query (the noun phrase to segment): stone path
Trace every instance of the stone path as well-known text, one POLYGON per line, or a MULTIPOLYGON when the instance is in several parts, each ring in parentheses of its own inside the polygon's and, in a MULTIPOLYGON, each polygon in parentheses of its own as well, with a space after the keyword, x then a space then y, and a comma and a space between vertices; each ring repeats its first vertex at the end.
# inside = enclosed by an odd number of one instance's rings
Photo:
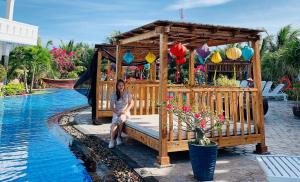
MULTIPOLYGON (((189 161, 188 152, 183 152, 171 153, 170 155, 172 166, 167 168, 159 168, 154 165, 154 163, 158 152, 130 138, 125 136, 123 145, 119 146, 112 150, 116 153, 138 172, 147 181, 170 181, 174 182, 187 181, 195 181, 193 178, 191 166, 189 161)), ((300 155, 300 120, 294 117, 292 111, 292 106, 290 102, 278 101, 269 101, 269 110, 265 117, 266 142, 270 152, 273 154, 300 155)), ((243 145, 245 146, 229 147, 220 150, 218 155, 214 181, 266 181, 265 175, 258 164, 253 153, 255 149, 255 145, 243 145)), ((86 135, 95 135, 108 143, 109 135, 110 119, 104 120, 104 124, 100 125, 92 125, 90 120, 91 114, 90 108, 85 110, 81 111, 74 117, 74 127, 86 135)))

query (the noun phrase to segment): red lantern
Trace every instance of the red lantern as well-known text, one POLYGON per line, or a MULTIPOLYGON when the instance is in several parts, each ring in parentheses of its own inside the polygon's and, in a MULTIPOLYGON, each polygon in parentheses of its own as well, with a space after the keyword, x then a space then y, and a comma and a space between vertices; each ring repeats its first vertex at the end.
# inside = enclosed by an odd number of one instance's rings
POLYGON ((137 68, 138 70, 142 70, 144 67, 144 65, 138 65, 137 68))
POLYGON ((176 59, 176 64, 180 65, 185 63, 186 62, 186 58, 182 57, 176 59))
POLYGON ((175 44, 171 47, 170 52, 172 55, 176 56, 176 62, 178 65, 182 64, 186 62, 186 59, 184 58, 186 54, 187 50, 187 48, 183 45, 180 43, 176 43, 178 44, 175 44))

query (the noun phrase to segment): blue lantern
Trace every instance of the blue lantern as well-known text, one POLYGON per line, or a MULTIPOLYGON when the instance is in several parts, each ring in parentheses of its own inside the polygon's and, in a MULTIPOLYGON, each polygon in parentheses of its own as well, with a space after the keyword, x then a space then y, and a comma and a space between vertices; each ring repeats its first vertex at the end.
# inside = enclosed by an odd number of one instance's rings
POLYGON ((130 64, 134 59, 134 56, 130 53, 132 52, 128 51, 124 54, 123 59, 124 60, 126 64, 130 64))
POLYGON ((148 70, 149 68, 150 70, 150 64, 148 63, 146 64, 144 64, 144 69, 148 70))
POLYGON ((254 55, 254 51, 251 47, 247 46, 244 46, 242 49, 242 56, 245 61, 250 61, 251 57, 254 55))

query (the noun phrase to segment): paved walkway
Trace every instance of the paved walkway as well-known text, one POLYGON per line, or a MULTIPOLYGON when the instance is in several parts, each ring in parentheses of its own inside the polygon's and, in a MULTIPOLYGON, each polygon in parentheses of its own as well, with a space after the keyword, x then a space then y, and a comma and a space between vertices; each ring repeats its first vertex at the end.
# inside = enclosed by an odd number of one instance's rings
MULTIPOLYGON (((154 164, 157 154, 157 152, 146 146, 128 137, 124 137, 124 145, 118 147, 112 150, 125 160, 142 176, 150 181, 154 179, 161 181, 194 181, 191 167, 188 156, 188 152, 183 152, 173 153, 170 155, 172 166, 167 168, 157 168, 154 164)), ((266 137, 266 142, 269 148, 269 151, 274 154, 300 155, 300 119, 295 118, 292 112, 291 103, 282 101, 269 101, 269 111, 265 117, 266 137)), ((265 175, 264 175, 257 162, 253 153, 255 149, 255 145, 243 145, 245 146, 229 147, 219 150, 219 151, 215 173, 215 181, 266 181, 265 175)), ((74 126, 84 134, 97 136, 108 143, 109 137, 109 132, 110 120, 103 121, 106 124, 98 125, 92 125, 90 120, 91 114, 90 108, 79 112, 74 119, 74 126)))

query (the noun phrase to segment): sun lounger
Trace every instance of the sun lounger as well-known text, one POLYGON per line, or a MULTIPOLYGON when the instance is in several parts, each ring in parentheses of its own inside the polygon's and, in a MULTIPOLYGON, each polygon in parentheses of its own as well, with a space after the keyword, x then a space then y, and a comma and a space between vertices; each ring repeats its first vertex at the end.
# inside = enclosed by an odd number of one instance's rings
POLYGON ((300 156, 295 156, 275 155, 265 155, 261 156, 256 157, 258 161, 260 166, 263 170, 267 176, 267 180, 271 182, 293 182, 300 181, 300 156))
POLYGON ((266 81, 263 81, 261 82, 262 86, 261 84, 261 88, 263 91, 266 84, 266 81))
POLYGON ((273 82, 272 81, 268 81, 265 85, 264 90, 263 88, 262 94, 263 96, 268 93, 270 92, 273 82))
POLYGON ((283 84, 278 84, 272 91, 267 93, 263 93, 263 96, 266 97, 283 97, 284 100, 287 101, 287 94, 283 93, 282 90, 285 85, 283 84))

